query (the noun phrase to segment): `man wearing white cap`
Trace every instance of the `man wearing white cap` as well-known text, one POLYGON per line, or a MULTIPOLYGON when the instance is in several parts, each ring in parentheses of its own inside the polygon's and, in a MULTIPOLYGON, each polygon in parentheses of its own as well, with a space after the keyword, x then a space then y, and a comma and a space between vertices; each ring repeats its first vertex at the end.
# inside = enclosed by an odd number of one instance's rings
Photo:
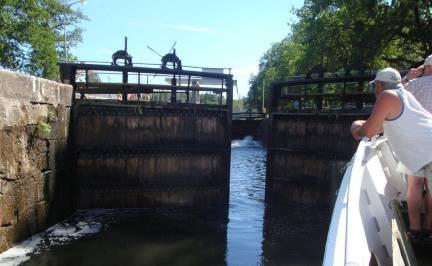
POLYGON ((411 69, 403 79, 402 82, 405 86, 405 89, 411 92, 414 96, 423 106, 427 110, 432 113, 432 55, 430 55, 424 60, 424 64, 420 67, 411 69))
POLYGON ((375 88, 376 101, 371 114, 367 120, 358 120, 354 122, 351 127, 351 132, 354 138, 358 140, 365 136, 369 138, 383 132, 398 159, 400 160, 398 170, 408 175, 408 184, 407 195, 408 211, 410 223, 410 232, 413 240, 419 240, 423 237, 422 229, 428 231, 432 230, 432 198, 426 185, 426 196, 423 200, 423 192, 425 185, 426 176, 429 176, 428 171, 432 170, 432 114, 427 111, 423 107, 409 91, 405 90, 401 82, 401 77, 398 71, 392 68, 385 68, 377 73, 375 79, 369 85, 375 88), (423 201, 426 203, 426 210, 423 228, 421 224, 420 212, 423 201))

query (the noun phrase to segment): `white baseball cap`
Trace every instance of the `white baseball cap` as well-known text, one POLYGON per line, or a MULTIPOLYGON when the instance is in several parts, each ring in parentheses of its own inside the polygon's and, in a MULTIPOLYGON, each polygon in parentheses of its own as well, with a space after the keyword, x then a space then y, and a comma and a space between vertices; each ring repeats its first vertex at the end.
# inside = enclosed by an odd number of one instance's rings
POLYGON ((394 83, 400 83, 401 81, 401 76, 399 72, 395 69, 388 67, 389 68, 385 68, 377 72, 376 76, 374 80, 375 81, 380 81, 394 83))
POLYGON ((429 55, 429 56, 425 58, 423 66, 424 65, 432 65, 432 55, 429 55))

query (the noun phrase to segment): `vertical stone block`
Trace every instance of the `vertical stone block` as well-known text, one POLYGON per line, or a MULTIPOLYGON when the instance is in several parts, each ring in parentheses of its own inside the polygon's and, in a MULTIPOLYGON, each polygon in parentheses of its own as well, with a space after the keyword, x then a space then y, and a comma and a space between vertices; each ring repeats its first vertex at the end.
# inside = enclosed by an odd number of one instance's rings
MULTIPOLYGON (((65 177, 56 175, 56 168, 59 162, 64 162, 66 156, 58 155, 66 152, 69 120, 69 108, 71 101, 72 90, 71 86, 60 84, 55 82, 4 70, 0 70, 0 223, 0 253, 15 243, 43 229, 48 225, 48 209, 49 201, 55 199, 54 194, 65 194, 65 190, 70 189, 71 186, 55 187, 55 181, 65 177), (49 124, 49 128, 43 134, 36 129, 41 122, 49 124)), ((64 202, 55 202, 63 209, 53 210, 53 212, 64 213, 64 202)), ((66 200, 57 197, 57 201, 66 200)))

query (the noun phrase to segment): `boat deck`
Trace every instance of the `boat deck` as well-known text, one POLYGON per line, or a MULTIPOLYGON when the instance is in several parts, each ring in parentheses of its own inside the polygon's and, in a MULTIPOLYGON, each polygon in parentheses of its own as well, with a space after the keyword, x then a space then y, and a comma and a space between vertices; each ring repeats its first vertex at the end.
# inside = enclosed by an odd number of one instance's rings
MULTIPOLYGON (((420 266, 427 265, 432 265, 432 241, 426 241, 418 243, 411 243, 408 241, 404 241, 404 237, 401 237, 399 244, 400 249, 404 249, 406 255, 408 255, 404 259, 407 263, 404 265, 416 265, 420 266)), ((399 211, 399 215, 401 222, 401 229, 400 227, 401 232, 406 232, 409 224, 407 205, 404 201, 401 207, 396 209, 398 213, 399 211)))

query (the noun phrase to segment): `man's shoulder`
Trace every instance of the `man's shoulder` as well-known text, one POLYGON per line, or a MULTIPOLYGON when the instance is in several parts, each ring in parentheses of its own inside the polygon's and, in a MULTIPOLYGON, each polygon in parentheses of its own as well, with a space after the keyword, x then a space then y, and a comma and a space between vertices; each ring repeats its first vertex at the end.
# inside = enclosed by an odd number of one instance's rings
POLYGON ((385 91, 381 92, 377 100, 377 103, 380 104, 388 105, 389 104, 393 105, 394 104, 400 102, 401 99, 400 99, 399 95, 396 90, 383 90, 385 91))
POLYGON ((398 94, 396 90, 394 89, 390 90, 385 90, 381 92, 379 96, 381 97, 385 97, 388 98, 388 97, 392 98, 397 97, 398 99, 398 94))
POLYGON ((407 85, 411 85, 412 86, 424 84, 428 83, 431 84, 432 82, 432 75, 427 75, 429 76, 424 76, 414 79, 411 81, 407 83, 407 85))

